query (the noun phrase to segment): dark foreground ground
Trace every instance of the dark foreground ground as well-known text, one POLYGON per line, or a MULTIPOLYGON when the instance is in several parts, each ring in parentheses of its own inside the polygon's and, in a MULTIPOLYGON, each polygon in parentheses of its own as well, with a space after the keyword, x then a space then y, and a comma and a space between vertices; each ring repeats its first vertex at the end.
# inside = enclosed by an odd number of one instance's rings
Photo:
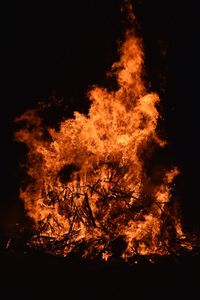
POLYGON ((3 252, 0 258, 1 270, 1 275, 0 284, 1 288, 6 288, 8 293, 14 289, 21 294, 25 293, 28 300, 35 294, 37 300, 41 296, 52 297, 55 299, 136 299, 163 299, 167 296, 168 299, 200 299, 200 255, 190 255, 192 254, 175 257, 162 258, 153 264, 148 262, 143 257, 138 264, 133 265, 117 261, 106 263, 90 261, 84 261, 77 257, 66 258, 54 257, 38 253, 19 254, 7 253, 3 252))

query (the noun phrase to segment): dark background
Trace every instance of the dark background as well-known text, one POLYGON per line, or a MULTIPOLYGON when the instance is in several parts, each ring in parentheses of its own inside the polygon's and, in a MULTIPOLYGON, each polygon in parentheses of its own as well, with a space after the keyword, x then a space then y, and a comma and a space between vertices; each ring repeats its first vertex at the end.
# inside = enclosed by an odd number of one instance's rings
MULTIPOLYGON (((16 126, 13 122, 14 118, 29 108, 35 108, 38 100, 47 101, 51 96, 64 97, 64 101, 71 111, 75 109, 85 113, 88 107, 88 103, 85 95, 89 87, 93 84, 109 86, 105 73, 118 58, 117 48, 126 26, 126 21, 120 10, 122 1, 116 0, 85 0, 83 1, 55 1, 51 3, 39 1, 29 1, 24 4, 17 2, 7 4, 2 10, 3 18, 3 26, 2 45, 4 52, 2 56, 3 67, 2 74, 6 82, 3 86, 4 95, 1 100, 1 188, 0 207, 2 247, 5 247, 6 242, 16 229, 16 223, 20 223, 24 217, 23 206, 18 197, 18 192, 20 181, 23 176, 19 164, 25 160, 24 153, 24 148, 14 141, 13 136, 16 126)), ((151 83, 151 90, 158 92, 161 98, 161 105, 160 109, 165 121, 161 123, 163 133, 167 138, 169 143, 163 155, 163 160, 179 166, 182 172, 177 181, 176 194, 180 200, 185 228, 194 232, 199 230, 200 222, 199 172, 200 168, 199 147, 199 89, 198 85, 200 68, 199 45, 199 26, 200 12, 198 1, 160 1, 154 0, 148 1, 136 0, 132 1, 138 21, 138 31, 143 39, 146 59, 146 80, 151 83)), ((53 122, 61 113, 50 112, 49 123, 53 122)))

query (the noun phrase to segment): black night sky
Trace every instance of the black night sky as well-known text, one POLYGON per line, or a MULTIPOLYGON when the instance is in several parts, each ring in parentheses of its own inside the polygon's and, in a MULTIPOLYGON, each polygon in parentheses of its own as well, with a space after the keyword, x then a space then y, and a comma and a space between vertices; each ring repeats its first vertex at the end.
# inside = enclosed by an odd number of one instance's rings
MULTIPOLYGON (((48 113, 50 126, 63 115, 68 117, 74 109, 86 113, 89 105, 85 95, 90 86, 94 84, 108 86, 114 84, 106 79, 106 74, 113 62, 118 59, 117 47, 126 27, 126 19, 120 11, 122 0, 94 0, 62 1, 46 2, 38 1, 16 2, 8 4, 3 9, 3 40, 2 45, 4 52, 3 59, 3 76, 7 83, 3 87, 5 94, 1 99, 1 204, 0 220, 2 244, 1 249, 5 247, 6 240, 15 230, 15 223, 20 222, 24 219, 23 207, 18 198, 18 189, 23 173, 20 168, 19 164, 25 161, 24 148, 13 140, 13 136, 16 126, 13 122, 14 118, 30 108, 35 108, 38 100, 46 101, 51 97, 64 98, 64 102, 69 108, 68 112, 62 108, 48 113)), ((190 230, 199 230, 200 226, 199 181, 200 159, 199 136, 199 104, 200 37, 199 32, 200 8, 197 1, 137 0, 132 1, 138 22, 138 31, 144 42, 146 62, 146 80, 151 83, 151 90, 158 92, 161 98, 161 105, 160 110, 163 117, 162 130, 169 143, 161 158, 167 163, 178 165, 182 173, 177 180, 177 195, 181 204, 185 227, 190 230)))

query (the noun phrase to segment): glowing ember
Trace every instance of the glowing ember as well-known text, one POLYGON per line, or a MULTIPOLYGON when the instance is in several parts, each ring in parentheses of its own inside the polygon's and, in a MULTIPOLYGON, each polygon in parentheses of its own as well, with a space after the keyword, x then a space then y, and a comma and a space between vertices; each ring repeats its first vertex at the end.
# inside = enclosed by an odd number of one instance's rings
MULTIPOLYGON (((20 122, 25 121, 28 125, 16 133, 16 140, 27 144, 29 150, 28 155, 28 174, 32 179, 25 188, 21 188, 20 195, 24 202, 27 215, 34 221, 34 232, 29 244, 34 247, 42 247, 47 251, 53 254, 67 255, 71 252, 78 251, 85 257, 93 258, 98 256, 107 261, 112 255, 128 259, 136 254, 145 255, 153 254, 166 255, 174 251, 183 244, 184 238, 177 210, 170 195, 174 178, 179 172, 176 167, 163 171, 156 175, 148 176, 145 164, 155 146, 164 147, 165 143, 158 136, 156 131, 159 114, 156 107, 159 103, 159 96, 155 93, 148 93, 142 79, 144 57, 141 40, 135 36, 134 30, 129 30, 126 34, 125 40, 120 49, 120 60, 112 65, 111 74, 115 76, 118 84, 118 90, 109 91, 101 87, 94 87, 88 94, 91 104, 88 116, 75 112, 74 119, 68 119, 61 122, 59 130, 43 128, 42 121, 35 110, 28 111, 16 120, 20 122)), ((129 18, 134 18, 130 12, 129 18)))

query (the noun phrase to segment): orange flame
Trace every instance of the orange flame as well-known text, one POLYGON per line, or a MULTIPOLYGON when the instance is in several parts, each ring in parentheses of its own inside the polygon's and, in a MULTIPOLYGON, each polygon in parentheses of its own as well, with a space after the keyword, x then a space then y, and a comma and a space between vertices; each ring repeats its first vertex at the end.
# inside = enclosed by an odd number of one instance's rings
POLYGON ((166 144, 158 136, 156 131, 159 114, 157 108, 160 100, 156 93, 148 93, 142 78, 144 55, 142 47, 142 41, 135 35, 133 31, 129 30, 120 49, 120 60, 112 65, 112 76, 116 77, 119 89, 110 91, 105 88, 99 87, 92 88, 88 94, 91 104, 88 116, 75 112, 74 119, 68 119, 60 123, 59 131, 48 127, 48 138, 42 125, 42 121, 34 109, 25 113, 16 121, 27 121, 27 127, 20 130, 16 133, 16 140, 27 144, 29 150, 28 155, 28 174, 31 179, 30 183, 20 191, 20 196, 24 202, 27 215, 34 221, 35 232, 30 244, 37 247, 42 247, 54 254, 66 255, 72 251, 77 251, 84 244, 83 256, 92 257, 99 255, 106 260, 113 255, 113 242, 122 239, 124 244, 120 253, 123 258, 127 259, 137 254, 145 255, 150 254, 166 255, 170 253, 172 240, 179 239, 183 236, 180 220, 176 214, 171 196, 171 189, 174 178, 179 172, 176 167, 164 172, 155 183, 147 174, 145 166, 146 155, 155 145, 162 147, 166 144))

